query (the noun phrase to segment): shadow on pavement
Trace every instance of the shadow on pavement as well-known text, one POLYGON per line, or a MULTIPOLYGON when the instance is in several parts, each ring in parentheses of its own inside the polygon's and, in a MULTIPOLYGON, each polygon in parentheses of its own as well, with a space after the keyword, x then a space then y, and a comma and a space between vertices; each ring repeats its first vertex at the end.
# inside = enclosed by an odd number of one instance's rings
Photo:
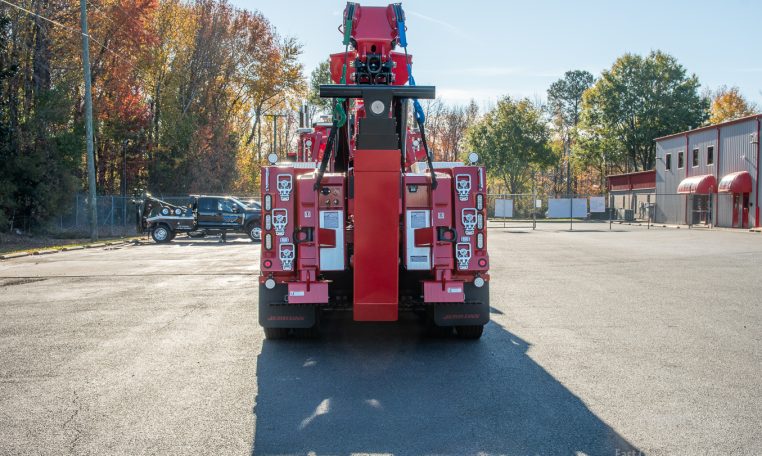
POLYGON ((492 321, 479 342, 450 339, 428 339, 415 322, 363 325, 332 320, 318 341, 265 341, 257 362, 258 392, 254 409, 256 424, 252 455, 289 454, 347 455, 357 453, 469 455, 474 454, 565 455, 582 453, 588 455, 642 454, 587 408, 583 402, 526 355, 528 344, 492 321))

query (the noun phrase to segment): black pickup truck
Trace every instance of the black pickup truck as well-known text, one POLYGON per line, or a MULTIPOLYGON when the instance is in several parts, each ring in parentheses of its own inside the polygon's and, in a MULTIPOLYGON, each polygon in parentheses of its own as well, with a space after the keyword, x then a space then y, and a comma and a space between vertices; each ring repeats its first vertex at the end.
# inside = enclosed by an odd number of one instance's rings
POLYGON ((138 232, 143 233, 148 232, 156 243, 164 243, 172 241, 177 233, 186 233, 191 237, 203 237, 209 234, 221 233, 223 237, 228 232, 239 232, 246 233, 252 241, 261 241, 261 209, 258 203, 254 202, 248 205, 232 197, 220 196, 194 195, 190 197, 190 203, 186 206, 175 205, 146 194, 139 200, 135 201, 138 209, 138 232))

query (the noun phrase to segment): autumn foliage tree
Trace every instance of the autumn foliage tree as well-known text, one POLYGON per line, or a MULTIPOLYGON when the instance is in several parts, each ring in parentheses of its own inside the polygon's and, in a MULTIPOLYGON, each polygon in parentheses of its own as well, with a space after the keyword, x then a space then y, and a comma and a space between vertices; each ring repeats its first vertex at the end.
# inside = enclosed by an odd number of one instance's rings
POLYGON ((731 87, 723 86, 709 94, 711 100, 710 109, 709 124, 716 124, 755 114, 759 112, 758 107, 743 96, 738 87, 731 87))
MULTIPOLYGON (((262 127, 268 114, 288 112, 300 103, 307 89, 299 60, 301 46, 294 38, 280 36, 274 26, 260 13, 234 7, 225 0, 93 0, 88 2, 90 34, 97 192, 112 194, 143 188, 159 193, 218 192, 256 193, 262 152, 270 148, 270 132, 262 127)), ((55 2, 51 0, 18 0, 14 2, 32 13, 3 4, 0 8, 0 230, 39 225, 67 207, 74 193, 85 189, 82 63, 78 16, 79 2, 55 2)), ((295 121, 282 122, 279 138, 293 138, 295 121)))

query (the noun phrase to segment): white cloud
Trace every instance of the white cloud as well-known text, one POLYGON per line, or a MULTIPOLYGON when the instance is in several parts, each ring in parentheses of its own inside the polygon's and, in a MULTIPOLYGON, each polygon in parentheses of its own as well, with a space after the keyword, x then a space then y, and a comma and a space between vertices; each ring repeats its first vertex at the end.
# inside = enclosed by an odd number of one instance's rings
POLYGON ((405 14, 411 16, 416 17, 429 22, 434 23, 443 27, 472 43, 476 43, 476 40, 472 36, 468 34, 462 29, 450 23, 443 20, 414 11, 405 8, 405 14))
POLYGON ((508 88, 464 88, 443 86, 436 89, 436 97, 447 103, 456 104, 464 104, 473 99, 483 107, 494 103, 504 96, 510 96, 513 98, 528 98, 533 99, 539 95, 534 92, 525 92, 507 89, 508 88))

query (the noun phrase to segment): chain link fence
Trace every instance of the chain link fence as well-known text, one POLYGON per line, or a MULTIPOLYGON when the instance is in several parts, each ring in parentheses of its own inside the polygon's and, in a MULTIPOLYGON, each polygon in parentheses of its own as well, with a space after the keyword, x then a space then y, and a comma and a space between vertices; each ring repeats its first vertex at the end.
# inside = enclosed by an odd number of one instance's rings
MULTIPOLYGON (((137 197, 117 195, 99 195, 97 199, 97 217, 99 234, 103 236, 131 236, 137 234, 137 207, 133 202, 137 197)), ((51 221, 47 228, 49 232, 60 234, 85 235, 89 232, 89 197, 84 194, 75 194, 69 204, 58 217, 51 221)), ((168 203, 179 206, 187 206, 191 201, 191 195, 152 195, 155 197, 168 203)), ((233 197, 248 205, 259 201, 259 196, 245 195, 233 197)))
POLYGON ((487 209, 491 227, 527 229, 574 229, 574 225, 584 224, 595 225, 597 229, 608 229, 611 222, 623 218, 625 214, 624 208, 615 208, 615 200, 606 195, 590 195, 554 196, 531 194, 489 194, 487 209))
MULTIPOLYGON (((490 227, 526 229, 563 228, 574 229, 574 225, 604 226, 607 230, 613 224, 630 223, 648 225, 686 225, 694 227, 713 226, 745 228, 750 226, 750 213, 749 202, 741 195, 726 193, 707 195, 686 194, 616 193, 597 195, 574 195, 570 198, 525 193, 521 194, 489 194, 487 198, 487 208, 490 227)), ((137 234, 137 209, 133 203, 134 197, 117 195, 100 195, 97 200, 97 211, 99 234, 105 236, 129 236, 137 234)), ((76 235, 86 235, 89 231, 89 204, 87 194, 77 194, 72 196, 70 203, 59 216, 52 220, 47 228, 52 233, 76 235)), ((190 195, 153 195, 158 198, 174 205, 185 206, 192 200, 190 195)), ((242 195, 233 197, 248 205, 259 201, 259 196, 242 195)), ((24 230, 19 223, 18 228, 24 230)))

